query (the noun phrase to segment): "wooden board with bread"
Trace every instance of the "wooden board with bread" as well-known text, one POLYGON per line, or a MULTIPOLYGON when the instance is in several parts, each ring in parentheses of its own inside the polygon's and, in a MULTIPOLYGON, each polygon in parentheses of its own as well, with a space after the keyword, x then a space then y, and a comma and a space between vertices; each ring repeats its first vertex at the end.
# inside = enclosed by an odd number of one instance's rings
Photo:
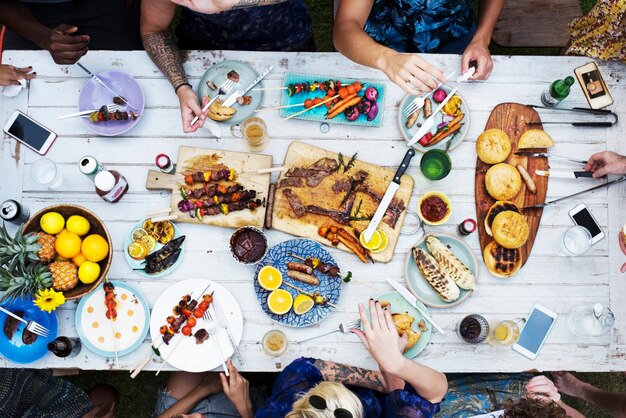
POLYGON ((526 149, 541 152, 554 145, 549 135, 542 129, 539 116, 535 110, 523 104, 511 103, 502 103, 493 109, 483 132, 477 140, 476 146, 477 156, 475 175, 475 197, 479 238, 484 261, 488 270, 496 277, 511 277, 525 264, 532 250, 543 209, 522 210, 523 207, 543 203, 546 198, 548 178, 536 175, 535 170, 548 170, 548 160, 544 157, 529 157, 513 154, 517 150, 526 149), (529 126, 529 122, 539 123, 529 126))

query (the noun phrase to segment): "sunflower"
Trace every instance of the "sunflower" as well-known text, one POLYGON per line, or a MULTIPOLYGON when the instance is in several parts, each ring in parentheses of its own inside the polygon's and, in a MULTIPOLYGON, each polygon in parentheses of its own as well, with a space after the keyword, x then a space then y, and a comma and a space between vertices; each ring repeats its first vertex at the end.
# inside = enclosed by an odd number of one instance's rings
POLYGON ((52 289, 46 289, 44 290, 39 290, 38 294, 34 301, 34 305, 38 306, 41 310, 49 313, 65 303, 65 298, 62 292, 58 292, 52 289))

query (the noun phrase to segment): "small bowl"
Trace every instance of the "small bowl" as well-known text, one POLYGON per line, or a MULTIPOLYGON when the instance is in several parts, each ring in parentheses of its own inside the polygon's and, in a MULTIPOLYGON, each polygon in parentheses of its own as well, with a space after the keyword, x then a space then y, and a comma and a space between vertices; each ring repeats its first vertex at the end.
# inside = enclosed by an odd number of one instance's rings
POLYGON ((245 226, 236 230, 231 237, 229 246, 231 254, 236 261, 242 264, 249 265, 254 265, 260 262, 264 258, 268 251, 268 244, 267 239, 264 233, 261 229, 251 226, 245 226), (239 255, 240 250, 237 247, 238 241, 243 234, 247 234, 251 237, 260 238, 256 243, 251 243, 253 244, 252 248, 256 250, 255 246, 260 245, 262 246, 262 251, 257 251, 249 258, 245 257, 245 255, 239 255))
POLYGON ((447 195, 441 192, 437 191, 426 192, 418 201, 417 213, 424 223, 431 225, 440 225, 446 222, 450 218, 452 206, 451 202, 447 195), (431 197, 437 197, 441 199, 447 206, 448 210, 444 217, 438 221, 430 221, 422 214, 421 207, 424 200, 431 197))

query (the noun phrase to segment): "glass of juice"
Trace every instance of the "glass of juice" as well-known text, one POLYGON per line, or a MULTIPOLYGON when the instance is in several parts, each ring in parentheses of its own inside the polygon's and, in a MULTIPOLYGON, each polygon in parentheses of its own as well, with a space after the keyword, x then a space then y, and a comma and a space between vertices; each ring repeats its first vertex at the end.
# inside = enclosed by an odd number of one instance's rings
POLYGON ((486 340, 489 334, 489 325, 487 320, 483 316, 476 314, 465 316, 457 325, 456 331, 460 338, 469 343, 474 344, 480 343, 486 340))
POLYGON ((437 149, 433 149, 423 153, 420 163, 420 167, 421 171, 425 177, 431 180, 440 180, 446 177, 450 173, 452 166, 451 158, 449 156, 447 152, 437 149))
POLYGON ((521 326, 525 323, 526 319, 524 318, 514 318, 516 319, 497 322, 494 327, 490 327, 490 331, 488 341, 491 345, 498 346, 510 346, 517 342, 520 336, 521 326))
POLYGON ((241 125, 233 125, 231 128, 231 133, 235 136, 244 138, 249 149, 254 152, 260 152, 269 144, 269 138, 267 130, 267 126, 263 119, 256 117, 250 117, 244 121, 241 125))
POLYGON ((271 330, 264 335, 262 341, 262 347, 264 352, 268 355, 275 358, 274 362, 276 369, 282 369, 282 362, 280 356, 284 354, 287 350, 288 346, 288 340, 286 335, 282 331, 278 330, 271 330))

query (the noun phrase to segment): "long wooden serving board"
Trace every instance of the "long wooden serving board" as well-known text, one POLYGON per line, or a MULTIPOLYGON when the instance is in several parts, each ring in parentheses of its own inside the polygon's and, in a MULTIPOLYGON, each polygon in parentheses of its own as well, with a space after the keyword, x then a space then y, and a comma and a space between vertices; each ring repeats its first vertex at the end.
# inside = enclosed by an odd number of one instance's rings
POLYGON ((254 170, 270 168, 272 164, 272 156, 268 155, 255 154, 182 146, 179 149, 176 171, 173 175, 165 174, 159 171, 149 171, 146 184, 146 190, 167 190, 172 191, 171 204, 172 214, 179 215, 175 222, 199 223, 234 228, 248 225, 263 228, 265 212, 265 207, 262 206, 253 210, 246 209, 239 211, 211 216, 204 216, 202 222, 191 216, 178 210, 178 202, 182 200, 179 188, 184 184, 183 171, 202 171, 214 166, 221 168, 225 166, 236 171, 236 179, 232 182, 219 182, 225 185, 239 183, 244 186, 246 190, 256 190, 258 199, 266 199, 270 182, 270 174, 256 174, 254 170))
MULTIPOLYGON (((520 137, 527 129, 543 129, 541 124, 530 125, 526 122, 542 122, 536 110, 522 104, 512 103, 503 103, 493 108, 484 130, 497 128, 506 132, 511 140, 512 146, 511 154, 505 162, 515 167, 519 164, 523 165, 532 177, 537 189, 536 193, 529 193, 523 180, 521 191, 511 200, 520 208, 545 202, 549 178, 535 175, 535 170, 548 170, 548 159, 543 157, 528 157, 515 155, 514 152, 518 150, 517 144, 520 137)), ((477 158, 475 176, 475 197, 478 227, 481 254, 493 238, 486 233, 484 221, 489 209, 496 202, 488 193, 485 186, 485 176, 487 171, 491 166, 477 158)), ((530 235, 525 245, 521 247, 522 266, 526 263, 533 247, 542 214, 543 209, 535 209, 522 212, 530 226, 530 235)), ((539 152, 546 152, 546 148, 541 149, 533 149, 539 152)))
MULTIPOLYGON (((304 205, 315 205, 328 209, 338 209, 346 193, 335 193, 331 187, 338 181, 356 176, 360 169, 367 172, 366 182, 370 190, 382 198, 396 171, 355 159, 355 165, 345 173, 340 169, 327 177, 316 187, 310 187, 305 184, 301 187, 277 187, 274 200, 274 208, 272 220, 272 227, 290 234, 311 239, 330 246, 329 241, 318 235, 318 227, 324 224, 332 224, 340 226, 352 233, 353 229, 362 231, 368 226, 369 220, 354 220, 348 225, 341 225, 326 216, 308 213, 298 218, 283 193, 283 189, 291 189, 298 197, 304 205)), ((305 143, 294 141, 289 147, 284 163, 285 168, 308 167, 323 158, 338 160, 338 154, 305 143)), ((386 232, 389 241, 386 249, 379 253, 372 253, 372 258, 379 263, 391 261, 407 210, 403 210, 399 216, 394 228, 382 221, 378 227, 386 232)), ((360 203, 359 215, 373 215, 379 203, 365 192, 357 192, 352 214, 360 203)), ((406 209, 408 207, 414 183, 413 177, 405 174, 401 178, 401 184, 394 197, 402 200, 406 209)), ((347 164, 354 151, 343 153, 343 159, 347 164)), ((282 171, 276 186, 280 186, 281 180, 286 178, 287 171, 282 171)), ((338 248, 349 252, 348 248, 339 243, 338 248)))

